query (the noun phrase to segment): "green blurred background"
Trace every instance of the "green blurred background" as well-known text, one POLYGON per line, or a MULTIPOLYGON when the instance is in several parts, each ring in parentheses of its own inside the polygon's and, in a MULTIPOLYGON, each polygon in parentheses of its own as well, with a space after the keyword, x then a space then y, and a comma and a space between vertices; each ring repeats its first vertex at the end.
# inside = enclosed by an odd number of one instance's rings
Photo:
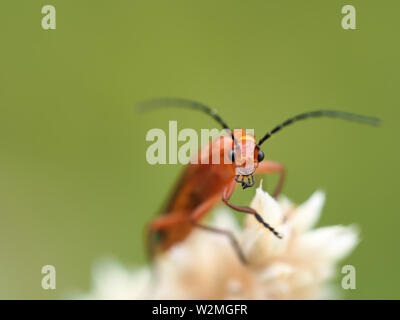
MULTIPOLYGON (((259 136, 293 114, 317 108, 332 108, 378 116, 384 119, 384 125, 379 129, 333 120, 317 120, 299 124, 286 130, 263 146, 267 157, 287 165, 288 173, 284 193, 297 202, 303 202, 317 188, 327 191, 327 201, 320 225, 357 223, 361 228, 362 241, 354 254, 342 263, 355 265, 357 272, 357 290, 342 292, 345 298, 400 298, 399 215, 397 200, 399 151, 398 147, 399 95, 399 1, 358 0, 256 1, 220 0, 216 1, 158 0, 112 1, 2 0, 0 6, 0 216, 0 298, 60 298, 76 290, 89 290, 91 266, 100 258, 111 255, 129 266, 144 264, 143 228, 162 204, 182 167, 178 165, 151 166, 145 161, 146 133, 151 128, 168 128, 168 120, 178 120, 179 128, 215 128, 214 122, 204 115, 183 110, 162 110, 143 115, 136 114, 131 107, 140 100, 163 96, 177 96, 198 100, 215 107, 232 127, 254 128, 259 136), (41 27, 41 7, 47 4, 53 4, 57 11, 57 30, 44 31, 41 27), (57 291, 41 289, 41 267, 46 264, 55 265, 57 272, 57 291), (347 4, 355 5, 357 12, 357 30, 343 30, 341 26, 341 7, 347 4)), ((234 199, 241 203, 249 202, 256 189, 238 190, 234 199)), ((269 189, 275 179, 268 179, 269 189)))

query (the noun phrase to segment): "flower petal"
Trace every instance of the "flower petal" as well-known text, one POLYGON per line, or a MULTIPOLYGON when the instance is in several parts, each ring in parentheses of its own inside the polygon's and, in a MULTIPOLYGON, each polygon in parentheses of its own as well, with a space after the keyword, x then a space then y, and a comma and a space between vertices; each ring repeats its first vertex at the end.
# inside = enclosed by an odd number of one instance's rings
MULTIPOLYGON (((284 217, 281 209, 278 202, 266 192, 264 192, 260 186, 256 191, 256 194, 252 201, 250 206, 258 212, 264 220, 272 226, 276 227, 282 223, 284 217)), ((254 222, 254 218, 250 220, 254 222)), ((261 227, 263 226, 257 222, 261 227)))
POLYGON ((359 241, 358 230, 355 226, 329 226, 310 231, 300 236, 296 241, 294 250, 313 259, 315 261, 323 260, 335 262, 347 256, 352 251, 359 241))
POLYGON ((290 219, 290 223, 297 232, 302 232, 306 231, 310 229, 315 225, 319 218, 325 201, 325 193, 319 190, 314 193, 308 200, 297 208, 293 214, 290 219))
POLYGON ((92 280, 93 288, 92 292, 86 295, 83 295, 79 298, 86 299, 96 299, 101 300, 105 299, 109 300, 114 299, 144 299, 149 292, 147 291, 150 280, 150 270, 145 268, 130 270, 126 268, 120 263, 112 259, 104 259, 94 265, 92 276, 92 280))

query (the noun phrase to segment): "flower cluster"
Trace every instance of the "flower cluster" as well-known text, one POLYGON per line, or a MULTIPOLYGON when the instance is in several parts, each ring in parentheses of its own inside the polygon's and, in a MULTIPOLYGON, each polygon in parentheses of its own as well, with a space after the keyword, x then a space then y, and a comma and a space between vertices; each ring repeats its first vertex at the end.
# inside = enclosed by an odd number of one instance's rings
POLYGON ((197 229, 184 241, 176 245, 157 259, 152 266, 129 270, 117 262, 110 261, 96 265, 93 275, 93 285, 91 292, 79 297, 95 299, 301 299, 334 298, 335 294, 330 283, 336 272, 337 263, 352 251, 358 241, 358 232, 354 226, 332 226, 313 229, 319 218, 325 199, 324 192, 316 191, 306 202, 299 206, 293 204, 283 196, 277 201, 259 187, 251 205, 269 224, 273 226, 283 235, 283 239, 279 239, 261 225, 250 215, 246 217, 243 227, 239 226, 230 210, 226 208, 217 209, 213 217, 211 224, 219 228, 233 231, 248 261, 247 265, 241 263, 227 238, 220 235, 197 229))

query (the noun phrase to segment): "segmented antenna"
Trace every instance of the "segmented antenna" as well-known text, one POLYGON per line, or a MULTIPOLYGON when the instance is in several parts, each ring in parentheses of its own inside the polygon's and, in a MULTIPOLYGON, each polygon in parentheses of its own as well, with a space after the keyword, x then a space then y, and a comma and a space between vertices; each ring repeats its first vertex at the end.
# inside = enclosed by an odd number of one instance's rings
POLYGON ((191 100, 179 98, 160 98, 151 100, 141 102, 137 104, 139 111, 146 111, 157 108, 168 107, 177 107, 193 109, 198 110, 207 114, 220 124, 225 130, 229 132, 236 146, 238 146, 237 142, 233 134, 233 132, 226 123, 217 113, 215 110, 199 102, 191 100))
POLYGON ((267 133, 264 137, 259 140, 258 145, 259 146, 268 139, 274 134, 279 131, 283 128, 291 124, 300 120, 304 120, 308 118, 315 118, 322 117, 337 118, 357 122, 370 125, 377 126, 381 123, 379 118, 372 117, 356 114, 345 112, 333 110, 317 110, 309 112, 299 114, 285 121, 267 133))

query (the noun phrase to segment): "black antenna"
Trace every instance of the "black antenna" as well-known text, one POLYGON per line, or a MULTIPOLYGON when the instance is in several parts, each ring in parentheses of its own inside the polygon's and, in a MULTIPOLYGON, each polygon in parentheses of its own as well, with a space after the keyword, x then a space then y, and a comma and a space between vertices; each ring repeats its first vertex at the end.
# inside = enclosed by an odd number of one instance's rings
POLYGON ((203 112, 209 115, 223 127, 227 131, 231 134, 233 140, 236 146, 239 147, 235 138, 232 131, 223 119, 219 116, 215 110, 199 102, 191 100, 179 98, 159 98, 156 99, 145 101, 138 103, 137 105, 140 111, 146 111, 157 108, 168 107, 175 107, 188 108, 198 110, 203 112))
POLYGON ((379 118, 372 117, 356 114, 346 112, 331 110, 318 110, 299 114, 287 120, 274 128, 274 129, 267 133, 264 137, 259 140, 258 145, 259 146, 268 139, 274 134, 279 131, 283 128, 297 121, 302 120, 309 118, 327 117, 332 118, 337 118, 357 122, 375 126, 377 126, 381 123, 379 118))

